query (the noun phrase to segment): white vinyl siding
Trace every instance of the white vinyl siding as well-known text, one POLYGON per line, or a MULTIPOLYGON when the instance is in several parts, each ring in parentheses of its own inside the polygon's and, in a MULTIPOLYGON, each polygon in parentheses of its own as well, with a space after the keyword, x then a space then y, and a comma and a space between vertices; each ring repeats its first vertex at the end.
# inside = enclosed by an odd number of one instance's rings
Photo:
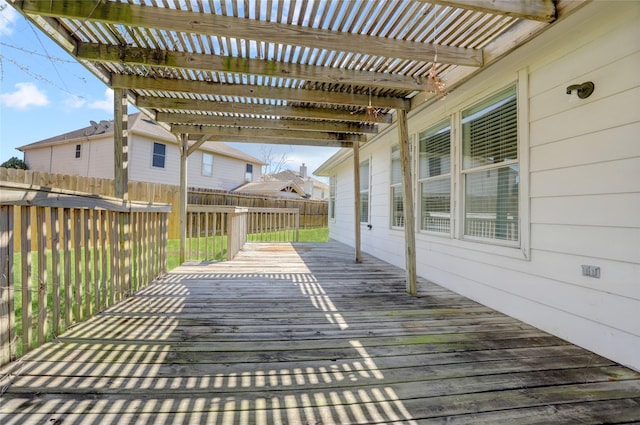
POLYGON ((369 188, 370 184, 370 164, 369 160, 360 163, 360 223, 369 223, 370 205, 370 200, 369 196, 370 192, 369 188))
POLYGON ((450 120, 448 119, 419 134, 419 162, 418 166, 419 180, 420 230, 449 234, 451 230, 451 127, 450 120))
MULTIPOLYGON (((640 45, 629 40, 640 40, 640 28, 637 24, 640 8, 636 2, 618 2, 615 8, 604 2, 590 2, 540 35, 452 91, 444 101, 416 107, 409 116, 409 133, 417 135, 444 119, 452 116, 451 238, 423 231, 416 235, 417 275, 613 360, 640 370, 640 321, 636 320, 640 306, 638 275, 640 268, 640 165, 640 72, 640 45), (477 173, 496 182, 488 193, 497 190, 498 168, 516 171, 510 167, 518 167, 518 241, 465 236, 465 177, 473 184, 477 173), (470 155, 463 169, 461 111, 468 111, 512 83, 517 75, 518 138, 516 156, 513 149, 499 152, 473 150, 476 158, 501 158, 502 162, 482 164, 470 155), (596 89, 589 98, 575 101, 566 93, 566 86, 593 80, 596 89), (601 267, 601 278, 582 276, 582 264, 601 267)), ((372 160, 372 230, 362 232, 362 250, 404 268, 404 235, 390 229, 390 148, 398 142, 396 128, 385 131, 362 147, 372 160)), ((326 171, 338 173, 337 197, 340 208, 330 226, 331 238, 353 244, 351 163, 346 159, 326 171)), ((421 178, 418 174, 415 192, 419 196, 421 178)), ((515 173, 511 183, 515 190, 515 173)))
POLYGON ((462 166, 464 190, 464 236, 479 238, 517 242, 519 238, 519 185, 517 100, 515 87, 511 87, 462 112, 462 151, 463 157, 462 166))
POLYGON ((404 211, 402 185, 402 174, 399 145, 394 145, 391 150, 391 227, 404 228, 404 211))

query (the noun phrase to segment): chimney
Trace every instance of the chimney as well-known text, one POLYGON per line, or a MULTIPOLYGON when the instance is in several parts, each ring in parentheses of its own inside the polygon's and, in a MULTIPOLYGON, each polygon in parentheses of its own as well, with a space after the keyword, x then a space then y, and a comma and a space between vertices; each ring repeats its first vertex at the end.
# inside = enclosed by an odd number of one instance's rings
POLYGON ((304 163, 300 166, 300 170, 299 174, 301 178, 305 179, 307 176, 307 168, 304 163))

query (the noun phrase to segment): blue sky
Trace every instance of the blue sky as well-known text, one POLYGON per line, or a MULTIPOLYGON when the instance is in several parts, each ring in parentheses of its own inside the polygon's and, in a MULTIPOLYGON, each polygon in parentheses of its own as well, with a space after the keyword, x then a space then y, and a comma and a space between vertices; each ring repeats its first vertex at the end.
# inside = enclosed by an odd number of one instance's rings
MULTIPOLYGON (((0 12, 0 163, 14 156, 23 159, 22 153, 14 148, 90 125, 89 121, 109 120, 113 118, 113 92, 9 5, 0 12)), ((265 159, 264 151, 269 152, 274 160, 286 159, 285 168, 297 170, 302 163, 307 164, 310 173, 338 150, 334 148, 231 143, 231 145, 260 159, 265 159)), ((0 0, 0 8, 6 5, 5 0, 0 0)), ((129 113, 138 112, 130 105, 129 113)))

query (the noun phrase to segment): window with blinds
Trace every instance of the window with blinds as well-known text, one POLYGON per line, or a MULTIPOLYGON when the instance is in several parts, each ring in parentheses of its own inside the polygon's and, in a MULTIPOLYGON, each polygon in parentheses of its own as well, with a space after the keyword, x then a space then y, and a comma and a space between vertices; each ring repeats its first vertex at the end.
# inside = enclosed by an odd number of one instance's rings
POLYGON ((451 125, 450 120, 446 120, 419 134, 419 159, 418 172, 420 191, 420 230, 450 234, 451 228, 451 125))
POLYGON ((360 219, 361 223, 368 223, 369 219, 369 180, 370 182, 369 173, 369 161, 367 160, 360 163, 360 206, 360 219))
POLYGON ((464 236, 509 241, 519 241, 519 218, 518 191, 519 177, 516 91, 514 86, 498 93, 490 98, 462 112, 462 133, 464 201, 464 236))
POLYGON ((335 210, 336 194, 336 190, 337 180, 336 176, 331 176, 330 178, 330 182, 329 187, 330 185, 329 194, 329 219, 335 220, 335 210))
POLYGON ((392 227, 404 227, 404 211, 402 185, 402 174, 399 145, 392 146, 391 157, 391 223, 392 227))

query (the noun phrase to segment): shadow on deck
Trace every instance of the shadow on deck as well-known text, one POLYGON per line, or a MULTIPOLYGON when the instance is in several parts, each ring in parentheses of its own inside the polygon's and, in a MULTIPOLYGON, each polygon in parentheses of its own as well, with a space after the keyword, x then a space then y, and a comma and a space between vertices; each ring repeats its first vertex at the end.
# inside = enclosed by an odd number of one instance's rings
POLYGON ((425 281, 419 281, 419 297, 404 294, 404 271, 365 255, 361 264, 354 264, 352 249, 333 242, 326 244, 250 244, 231 262, 183 265, 126 300, 35 351, 11 367, 12 374, 1 380, 0 419, 1 424, 148 424, 155 423, 250 424, 424 424, 627 423, 640 420, 640 374, 425 281))

